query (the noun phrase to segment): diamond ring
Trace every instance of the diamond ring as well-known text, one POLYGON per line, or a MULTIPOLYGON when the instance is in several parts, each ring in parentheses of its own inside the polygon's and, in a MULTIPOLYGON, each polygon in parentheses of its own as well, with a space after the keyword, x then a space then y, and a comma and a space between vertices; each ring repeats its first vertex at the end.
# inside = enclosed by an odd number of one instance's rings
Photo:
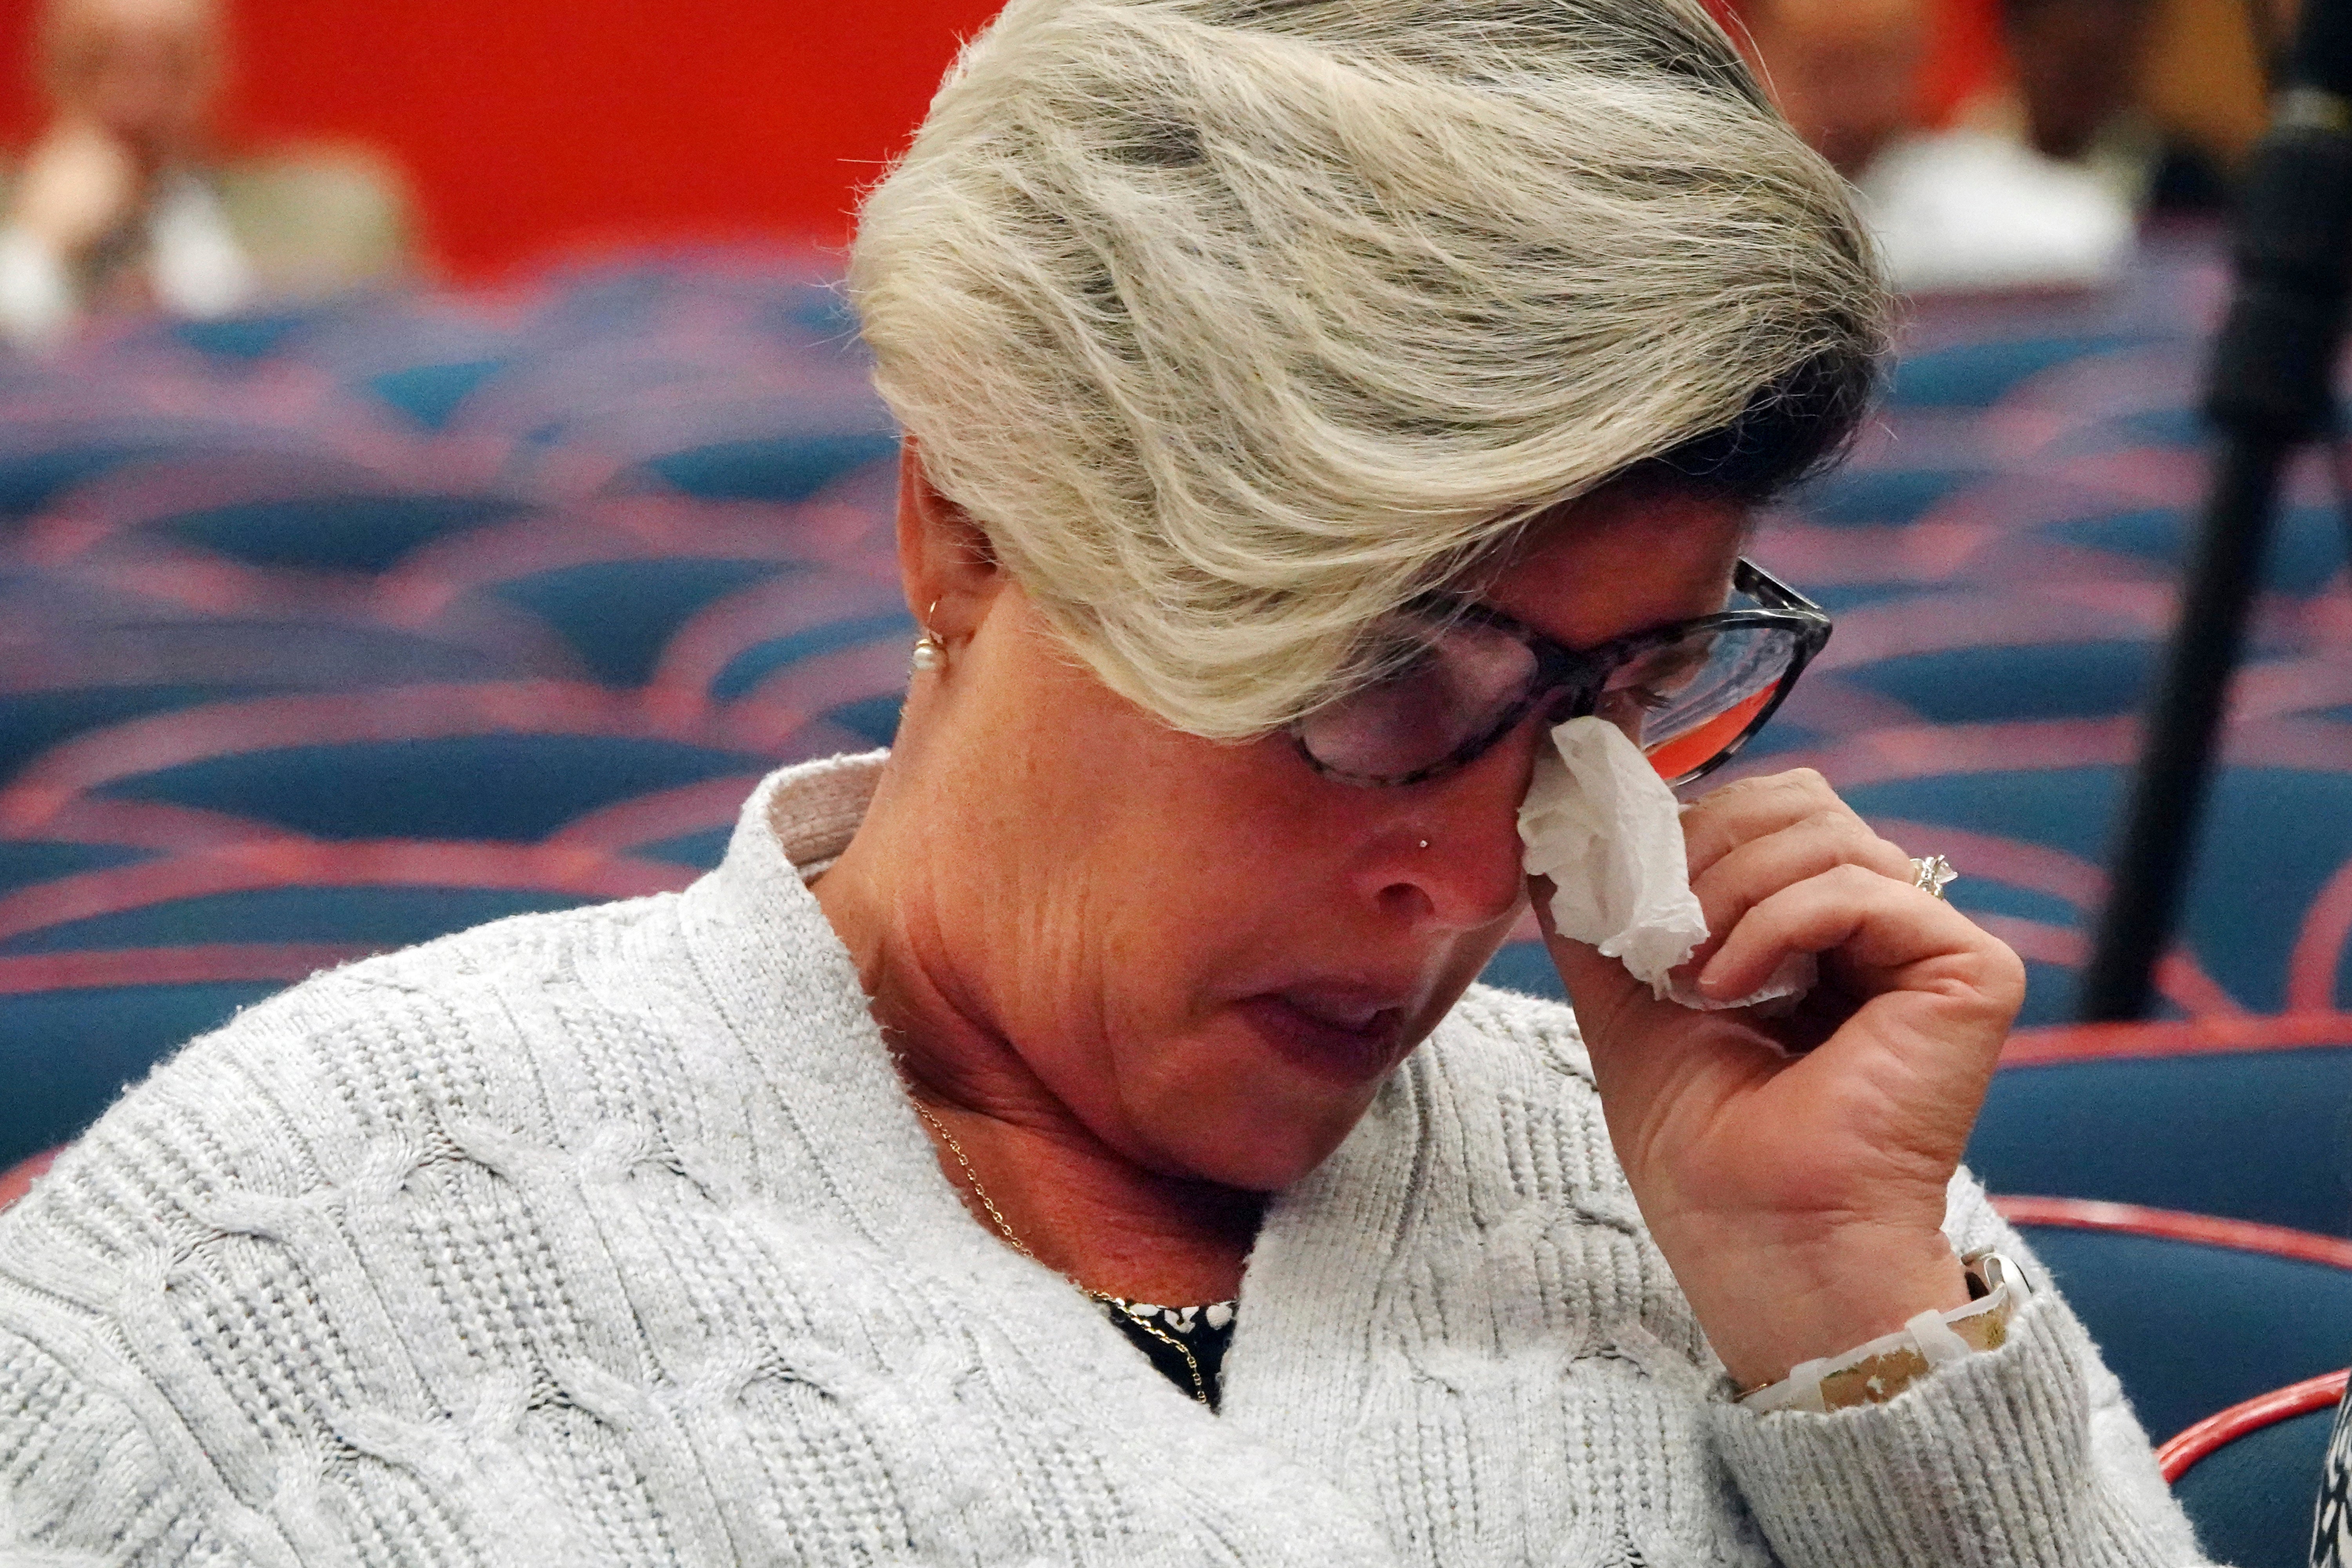
POLYGON ((1940 900, 1946 899, 1945 889, 1958 875, 1945 857, 1937 855, 1930 857, 1912 858, 1910 862, 1913 871, 1912 885, 1940 900))

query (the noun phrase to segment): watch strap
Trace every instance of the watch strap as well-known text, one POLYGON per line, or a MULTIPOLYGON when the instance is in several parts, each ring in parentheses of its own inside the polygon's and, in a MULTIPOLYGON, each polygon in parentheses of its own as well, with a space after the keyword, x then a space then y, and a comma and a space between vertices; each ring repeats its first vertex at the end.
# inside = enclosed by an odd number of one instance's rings
POLYGON ((1888 1400, 1937 1368, 2003 1345, 2017 1307, 2031 1295, 2031 1287, 2014 1261, 1997 1252, 1981 1251, 1961 1258, 1972 1298, 1968 1305, 1948 1311, 1927 1310, 1916 1315, 1900 1329, 1839 1355, 1801 1363, 1786 1378, 1744 1395, 1739 1403, 1759 1412, 1795 1409, 1825 1412, 1888 1400))

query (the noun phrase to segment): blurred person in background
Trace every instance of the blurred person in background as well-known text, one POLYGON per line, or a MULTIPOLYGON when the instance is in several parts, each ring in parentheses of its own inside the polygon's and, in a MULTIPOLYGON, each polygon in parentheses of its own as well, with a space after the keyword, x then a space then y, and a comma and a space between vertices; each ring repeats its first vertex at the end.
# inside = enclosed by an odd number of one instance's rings
POLYGON ((402 183, 380 160, 361 153, 309 149, 263 159, 215 160, 214 119, 228 67, 226 25, 220 0, 52 0, 40 19, 34 56, 49 117, 46 131, 0 182, 0 333, 25 348, 54 346, 88 315, 150 310, 198 318, 220 315, 268 299, 322 294, 401 272, 410 258, 410 223, 402 183))
POLYGON ((2264 123, 2267 56, 2291 23, 2291 6, 2231 0, 1733 0, 1730 8, 1793 126, 1860 187, 1897 286, 1912 289, 2086 285, 2112 279, 2129 252, 2137 213, 2150 205, 2214 205, 2264 123))
POLYGON ((1921 114, 1921 73, 1928 55, 1931 0, 1743 0, 1730 7, 1763 69, 1776 101, 1794 129, 1849 179, 1861 174, 1886 143, 1914 128, 1921 114))

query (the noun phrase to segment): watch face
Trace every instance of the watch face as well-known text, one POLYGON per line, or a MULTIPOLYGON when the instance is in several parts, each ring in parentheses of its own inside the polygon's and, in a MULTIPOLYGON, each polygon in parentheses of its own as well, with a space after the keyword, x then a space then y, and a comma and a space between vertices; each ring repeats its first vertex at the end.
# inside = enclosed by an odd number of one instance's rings
POLYGON ((2020 1301, 2032 1295, 2032 1288, 2022 1269, 2015 1261, 1998 1252, 1984 1251, 1967 1255, 1961 1259, 1971 1300, 1981 1300, 2005 1286, 2010 1286, 2013 1299, 2020 1301))

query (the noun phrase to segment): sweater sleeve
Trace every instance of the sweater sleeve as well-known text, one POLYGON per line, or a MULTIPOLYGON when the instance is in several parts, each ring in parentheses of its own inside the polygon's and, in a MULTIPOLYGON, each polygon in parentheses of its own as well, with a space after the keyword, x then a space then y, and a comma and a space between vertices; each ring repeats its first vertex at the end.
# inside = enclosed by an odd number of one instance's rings
POLYGON ((2208 1563, 2158 1470, 2146 1436, 2087 1333, 2015 1232, 1993 1212, 1979 1186, 1963 1172, 1954 1182, 1946 1228, 1963 1251, 1992 1247, 2024 1261, 2037 1288, 2001 1347, 1942 1369, 1886 1403, 1834 1412, 1756 1414, 1725 1399, 1708 1412, 1717 1446, 1753 1513, 1789 1568, 2195 1568, 2208 1563))
POLYGON ((138 1364, 123 1321, 106 1301, 163 1294, 162 1269, 142 1267, 126 1238, 89 1205, 70 1203, 73 1190, 117 1174, 68 1151, 61 1168, 0 1218, 0 1564, 68 1568, 199 1563, 226 1567, 275 1561, 252 1513, 205 1479, 209 1466, 172 1387, 138 1364))
POLYGON ((104 1568, 132 1562, 176 1563, 202 1555, 205 1561, 238 1562, 195 1513, 157 1451, 137 1413, 72 1361, 54 1353, 34 1335, 0 1324, 0 1563, 39 1563, 45 1568, 104 1568))

